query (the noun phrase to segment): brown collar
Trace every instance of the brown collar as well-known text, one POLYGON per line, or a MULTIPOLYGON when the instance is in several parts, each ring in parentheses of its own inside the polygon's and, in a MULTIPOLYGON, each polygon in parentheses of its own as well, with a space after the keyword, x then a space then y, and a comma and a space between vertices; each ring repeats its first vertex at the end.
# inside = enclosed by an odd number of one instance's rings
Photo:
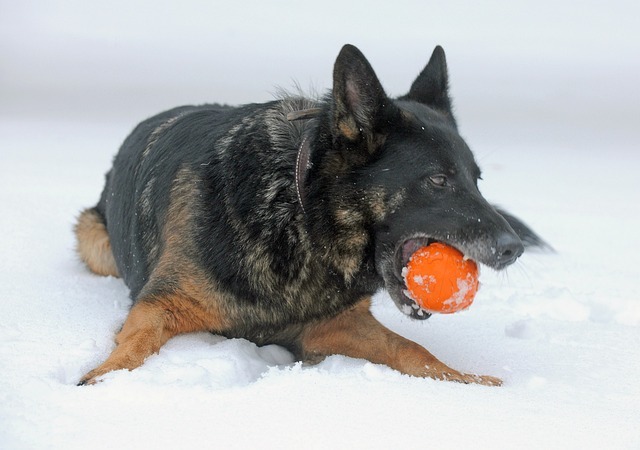
MULTIPOLYGON (((309 137, 310 136, 306 135, 303 138, 299 148, 296 160, 296 168, 295 172, 296 190, 299 203, 304 213, 306 214, 305 208, 306 192, 304 188, 309 168, 311 167, 310 162, 310 155, 311 151, 309 137)), ((317 116, 321 112, 321 108, 311 108, 303 110, 294 111, 287 114, 288 121, 305 120, 310 119, 317 116)))
POLYGON ((299 148, 296 160, 295 178, 297 195, 299 203, 304 213, 306 214, 305 205, 306 196, 305 185, 306 180, 309 168, 310 168, 310 141, 308 136, 304 136, 299 148))

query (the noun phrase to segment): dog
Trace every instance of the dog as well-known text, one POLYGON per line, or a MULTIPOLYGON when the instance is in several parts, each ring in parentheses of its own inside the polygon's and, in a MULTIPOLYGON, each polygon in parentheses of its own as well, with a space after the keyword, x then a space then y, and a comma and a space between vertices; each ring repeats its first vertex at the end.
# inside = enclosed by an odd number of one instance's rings
POLYGON ((117 345, 105 362, 84 376, 78 385, 95 384, 108 371, 137 368, 174 335, 205 330, 231 338, 245 338, 259 345, 277 344, 289 349, 298 360, 314 363, 333 353, 365 359, 413 376, 487 385, 501 385, 499 378, 463 373, 445 365, 421 346, 385 328, 370 314, 370 298, 377 290, 386 289, 400 310, 416 320, 431 316, 407 296, 401 272, 414 250, 437 240, 457 248, 467 257, 499 271, 513 263, 527 247, 545 245, 539 236, 518 219, 490 205, 477 190, 480 171, 467 144, 458 133, 448 91, 448 76, 444 50, 438 46, 406 95, 393 99, 387 96, 367 59, 355 46, 345 44, 334 63, 333 87, 325 97, 314 100, 293 94, 267 103, 232 107, 213 104, 175 108, 143 121, 126 139, 115 158, 98 205, 82 211, 75 227, 79 256, 95 274, 123 277, 134 303, 116 339, 117 345))

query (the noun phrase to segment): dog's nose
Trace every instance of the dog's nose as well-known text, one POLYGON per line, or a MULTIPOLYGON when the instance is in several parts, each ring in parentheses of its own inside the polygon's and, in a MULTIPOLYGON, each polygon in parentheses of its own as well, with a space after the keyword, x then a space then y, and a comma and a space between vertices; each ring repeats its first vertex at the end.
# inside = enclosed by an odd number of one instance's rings
POLYGON ((524 247, 517 235, 509 232, 504 232, 497 237, 496 242, 496 257, 500 266, 505 267, 516 261, 518 257, 520 257, 524 251, 524 247))

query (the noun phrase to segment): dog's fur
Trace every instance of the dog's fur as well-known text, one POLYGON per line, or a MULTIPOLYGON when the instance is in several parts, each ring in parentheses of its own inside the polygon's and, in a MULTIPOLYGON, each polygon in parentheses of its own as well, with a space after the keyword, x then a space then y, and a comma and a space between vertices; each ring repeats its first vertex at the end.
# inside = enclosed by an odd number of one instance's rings
POLYGON ((476 188, 480 172, 468 147, 458 134, 449 99, 444 51, 438 46, 406 96, 393 100, 386 95, 370 65, 357 48, 346 44, 335 62, 333 91, 322 100, 290 96, 274 102, 232 108, 215 105, 176 108, 143 121, 125 141, 116 157, 98 205, 81 213, 76 229, 80 256, 94 273, 123 277, 135 302, 116 340, 118 345, 106 361, 83 377, 80 384, 93 384, 109 370, 136 368, 170 338, 180 333, 204 330, 230 337, 242 337, 259 344, 280 343, 301 360, 316 361, 329 354, 342 354, 384 364, 410 375, 493 385, 501 384, 495 377, 464 374, 446 366, 420 346, 384 328, 369 312, 370 296, 385 287, 401 310, 416 319, 430 316, 405 295, 401 270, 415 248, 435 240, 452 245, 479 262, 499 270, 513 262, 523 252, 523 243, 541 245, 542 241, 521 222, 489 205, 476 188), (312 108, 318 111, 315 117, 289 121, 287 114, 312 108), (299 165, 300 154, 309 158, 308 164, 299 165))

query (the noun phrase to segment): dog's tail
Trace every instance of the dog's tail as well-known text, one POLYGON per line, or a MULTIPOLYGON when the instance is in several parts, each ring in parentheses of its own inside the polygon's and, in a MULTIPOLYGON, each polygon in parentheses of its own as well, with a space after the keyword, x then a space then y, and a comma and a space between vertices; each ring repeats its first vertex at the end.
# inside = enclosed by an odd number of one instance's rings
POLYGON ((519 237, 525 248, 535 248, 548 251, 554 251, 553 247, 545 241, 527 225, 519 219, 498 207, 494 207, 499 214, 503 216, 519 237))
POLYGON ((93 272, 100 275, 106 276, 110 275, 116 277, 120 276, 118 271, 112 251, 109 236, 107 231, 105 218, 96 207, 86 209, 81 212, 74 229, 77 239, 77 250, 81 259, 88 267, 93 272))

